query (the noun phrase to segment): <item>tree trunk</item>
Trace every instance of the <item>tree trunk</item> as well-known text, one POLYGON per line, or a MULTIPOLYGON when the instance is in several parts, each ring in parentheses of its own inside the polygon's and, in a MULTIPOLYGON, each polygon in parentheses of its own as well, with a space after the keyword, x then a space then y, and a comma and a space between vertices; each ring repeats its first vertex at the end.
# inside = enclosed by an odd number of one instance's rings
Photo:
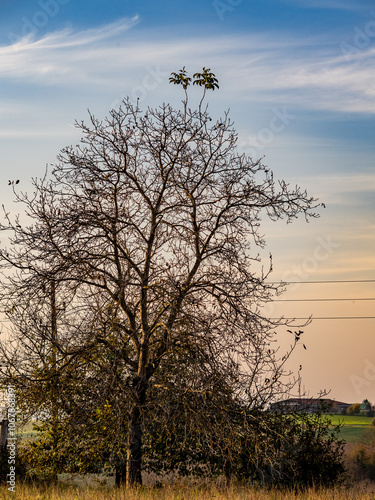
POLYGON ((126 473, 126 486, 128 487, 138 486, 142 485, 142 440, 141 417, 141 412, 145 402, 147 384, 145 379, 137 377, 133 380, 134 400, 135 400, 134 405, 129 415, 128 436, 127 464, 126 473))
POLYGON ((8 421, 7 419, 3 419, 1 423, 1 429, 0 444, 0 448, 5 450, 7 449, 8 433, 8 421))
POLYGON ((224 469, 225 483, 225 487, 229 489, 231 485, 232 473, 232 469, 231 464, 229 460, 226 460, 224 464, 224 469))
POLYGON ((127 466, 125 460, 124 463, 122 463, 118 465, 116 465, 115 472, 115 487, 119 487, 126 484, 126 472, 127 466))

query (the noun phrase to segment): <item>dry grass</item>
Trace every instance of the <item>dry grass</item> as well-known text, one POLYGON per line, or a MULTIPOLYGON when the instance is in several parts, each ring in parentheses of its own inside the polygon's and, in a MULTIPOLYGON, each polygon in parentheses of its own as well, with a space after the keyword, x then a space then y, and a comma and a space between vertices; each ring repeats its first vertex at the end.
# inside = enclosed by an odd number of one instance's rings
POLYGON ((294 500, 321 500, 325 499, 334 500, 375 500, 375 486, 365 485, 357 485, 357 487, 326 490, 309 490, 301 493, 274 491, 276 490, 267 491, 260 489, 248 487, 237 487, 226 490, 213 487, 184 486, 184 485, 156 489, 146 488, 130 491, 102 488, 83 488, 66 485, 43 486, 16 484, 16 493, 8 492, 6 486, 0 486, 0 499, 35 500, 56 500, 60 499, 67 500, 294 500))

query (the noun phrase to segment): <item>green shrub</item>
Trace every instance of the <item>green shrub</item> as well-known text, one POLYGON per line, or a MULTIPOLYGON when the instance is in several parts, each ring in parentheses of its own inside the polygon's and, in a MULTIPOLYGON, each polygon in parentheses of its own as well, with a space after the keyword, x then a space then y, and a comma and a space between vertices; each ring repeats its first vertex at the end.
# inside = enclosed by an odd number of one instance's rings
POLYGON ((303 489, 314 485, 329 486, 340 482, 344 474, 343 457, 343 442, 338 440, 335 433, 330 430, 330 422, 325 416, 319 414, 277 415, 271 416, 263 422, 265 432, 255 442, 253 447, 245 448, 243 465, 246 470, 244 476, 270 486, 279 486, 303 489))
POLYGON ((350 415, 356 415, 360 413, 360 404, 356 403, 351 405, 347 408, 347 414, 350 415))
POLYGON ((52 482, 57 480, 57 475, 64 472, 71 473, 78 473, 82 474, 100 471, 103 462, 102 458, 104 454, 103 449, 98 450, 91 447, 84 446, 80 449, 79 444, 70 439, 66 432, 64 425, 58 424, 54 434, 50 422, 44 422, 33 426, 38 432, 36 437, 31 440, 25 441, 19 450, 19 455, 26 469, 26 475, 28 479, 40 481, 52 482))
POLYGON ((359 476, 359 479, 364 479, 375 480, 375 449, 364 445, 359 445, 354 451, 354 455, 355 463, 357 467, 357 472, 359 476))
MULTIPOLYGON (((236 479, 268 486, 304 488, 314 485, 331 486, 341 481, 344 471, 342 460, 343 445, 332 432, 329 419, 321 414, 283 414, 260 410, 246 410, 241 407, 226 408, 221 411, 207 402, 201 401, 206 407, 204 422, 194 417, 194 413, 184 412, 185 407, 179 408, 177 403, 164 407, 164 413, 152 413, 152 421, 146 427, 150 432, 144 434, 144 470, 157 473, 172 472, 179 475, 213 478, 224 475, 228 481, 236 479)), ((75 440, 67 425, 60 425, 54 441, 49 425, 44 423, 37 438, 26 443, 22 449, 22 457, 27 466, 29 478, 47 480, 62 472, 97 472, 106 465, 116 466, 115 455, 109 455, 111 439, 99 439, 97 431, 90 435, 90 425, 85 426, 86 434, 81 434, 82 444, 75 440)))

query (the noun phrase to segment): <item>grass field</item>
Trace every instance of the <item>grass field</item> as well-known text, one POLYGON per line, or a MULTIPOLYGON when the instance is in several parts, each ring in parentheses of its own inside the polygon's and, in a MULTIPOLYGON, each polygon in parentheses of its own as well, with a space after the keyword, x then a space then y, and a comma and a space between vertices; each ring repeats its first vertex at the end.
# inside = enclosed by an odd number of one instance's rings
POLYGON ((28 438, 37 436, 37 432, 34 428, 34 424, 38 423, 36 422, 28 422, 27 424, 22 427, 17 429, 16 433, 18 438, 28 438))
MULTIPOLYGON (((343 424, 343 427, 348 427, 352 426, 357 428, 361 426, 362 430, 370 426, 373 419, 373 417, 355 416, 330 414, 326 416, 331 420, 332 425, 336 425, 343 424)), ((17 433, 20 438, 32 437, 38 434, 33 428, 34 422, 30 422, 23 427, 24 428, 19 429, 17 433)))
POLYGON ((331 421, 332 425, 344 424, 345 426, 349 425, 360 426, 370 426, 372 422, 373 418, 373 417, 358 416, 342 415, 338 415, 334 414, 336 415, 328 415, 328 416, 331 421))
POLYGON ((305 492, 280 491, 272 490, 268 491, 251 487, 235 487, 227 490, 213 487, 186 486, 182 485, 172 488, 148 489, 144 488, 132 491, 98 488, 99 489, 81 488, 61 485, 45 487, 29 486, 18 484, 15 493, 7 491, 6 487, 0 487, 0 499, 16 498, 18 500, 133 500, 262 500, 333 500, 375 500, 375 489, 371 489, 368 485, 359 485, 354 488, 347 488, 324 490, 309 490, 305 492))
POLYGON ((360 427, 346 426, 341 429, 339 434, 338 437, 340 440, 344 440, 348 443, 354 443, 359 444, 366 440, 367 432, 368 432, 368 428, 364 427, 360 427))
POLYGON ((370 438, 372 433, 375 434, 375 427, 371 428, 371 424, 373 420, 373 417, 356 416, 342 415, 327 415, 331 421, 332 425, 342 425, 338 437, 344 440, 348 443, 362 443, 370 438))

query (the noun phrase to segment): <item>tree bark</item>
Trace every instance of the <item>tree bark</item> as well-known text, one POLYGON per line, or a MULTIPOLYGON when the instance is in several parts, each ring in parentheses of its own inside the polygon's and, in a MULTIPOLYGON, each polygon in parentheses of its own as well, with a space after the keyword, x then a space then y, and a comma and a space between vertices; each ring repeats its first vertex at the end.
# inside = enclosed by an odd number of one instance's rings
POLYGON ((231 485, 232 473, 232 468, 231 464, 229 460, 226 460, 224 464, 224 469, 225 483, 225 487, 229 489, 231 485))
POLYGON ((1 423, 1 429, 0 444, 0 448, 5 450, 7 449, 8 433, 8 421, 7 419, 3 419, 1 423))
POLYGON ((133 387, 135 403, 129 414, 128 437, 127 463, 126 474, 126 486, 129 488, 142 485, 142 440, 141 417, 142 409, 145 403, 146 391, 147 384, 145 378, 135 377, 133 380, 133 387))
POLYGON ((127 467, 126 462, 125 462, 118 465, 116 465, 115 472, 115 487, 119 487, 126 484, 126 471, 127 467))

